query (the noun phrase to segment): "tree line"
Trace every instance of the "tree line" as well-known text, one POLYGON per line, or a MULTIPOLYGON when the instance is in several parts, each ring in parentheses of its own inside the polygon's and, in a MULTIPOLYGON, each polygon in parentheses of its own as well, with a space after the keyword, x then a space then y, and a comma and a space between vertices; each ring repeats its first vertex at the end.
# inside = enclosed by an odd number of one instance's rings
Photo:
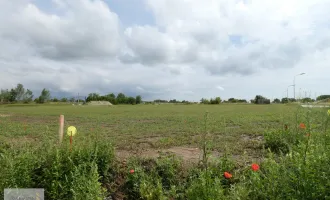
MULTIPOLYGON (((37 103, 54 102, 80 102, 84 103, 92 101, 107 101, 115 105, 118 104, 142 104, 142 97, 139 95, 135 97, 130 96, 120 93, 116 95, 112 93, 105 95, 101 95, 97 93, 90 93, 85 99, 67 98, 63 98, 59 99, 55 97, 51 99, 50 91, 45 88, 43 89, 38 97, 34 98, 33 92, 29 89, 24 88, 23 84, 19 83, 16 87, 9 89, 1 89, 0 94, 0 103, 29 103, 33 101, 37 103)), ((222 100, 220 97, 210 98, 211 99, 203 98, 200 101, 201 104, 209 104, 232 103, 248 103, 248 101, 244 99, 229 98, 228 100, 222 100)), ((316 98, 316 100, 309 97, 304 98, 299 100, 300 102, 307 103, 318 101, 330 101, 330 95, 321 95, 316 98)), ((185 100, 179 101, 175 99, 171 100, 166 100, 156 99, 156 100, 143 103, 182 103, 186 104, 197 103, 195 102, 190 102, 185 100)), ((251 103, 258 104, 271 104, 270 100, 265 97, 261 95, 256 95, 256 97, 250 100, 251 103)), ((272 101, 272 103, 283 103, 296 102, 298 99, 290 98, 285 98, 279 99, 277 98, 272 101)))
POLYGON ((1 89, 0 96, 0 102, 3 103, 13 103, 17 102, 24 103, 29 103, 33 101, 34 101, 38 103, 44 103, 50 99, 50 91, 44 88, 41 92, 38 98, 33 99, 34 97, 33 92, 29 89, 25 89, 23 85, 19 83, 15 88, 7 89, 1 89))
POLYGON ((85 99, 67 98, 63 98, 59 99, 55 97, 51 99, 51 95, 50 91, 45 88, 43 89, 38 97, 34 98, 34 94, 33 94, 32 90, 24 88, 23 84, 19 83, 15 88, 7 89, 1 89, 0 94, 0 103, 29 103, 33 102, 37 103, 54 102, 80 102, 84 103, 92 101, 108 101, 113 104, 142 104, 142 97, 139 95, 135 97, 126 96, 126 95, 120 92, 117 96, 113 93, 102 96, 97 93, 90 93, 85 99))
POLYGON ((95 101, 107 101, 114 105, 119 104, 131 104, 133 105, 142 103, 142 97, 139 95, 135 97, 127 96, 125 94, 121 93, 117 94, 117 96, 113 93, 108 94, 103 96, 98 94, 99 93, 90 93, 86 99, 86 102, 95 101))

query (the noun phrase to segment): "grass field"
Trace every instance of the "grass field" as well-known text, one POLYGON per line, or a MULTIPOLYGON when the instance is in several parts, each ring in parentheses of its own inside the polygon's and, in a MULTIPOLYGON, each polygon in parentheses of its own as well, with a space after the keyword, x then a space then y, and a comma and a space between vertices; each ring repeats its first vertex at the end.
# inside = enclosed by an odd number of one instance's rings
POLYGON ((265 130, 283 127, 283 123, 290 121, 295 106, 277 105, 226 105, 218 106, 204 105, 146 105, 132 106, 122 105, 109 107, 89 106, 55 105, 27 106, 12 105, 0 107, 0 131, 1 140, 16 145, 25 145, 25 143, 39 143, 47 140, 56 143, 58 139, 58 119, 60 114, 65 115, 65 126, 75 126, 78 130, 78 135, 74 139, 78 141, 84 137, 95 137, 113 144, 118 150, 118 156, 124 156, 130 152, 134 153, 138 152, 153 155, 150 149, 170 149, 180 154, 180 148, 172 147, 184 147, 181 153, 185 154, 187 150, 192 150, 200 147, 201 137, 205 130, 205 113, 209 112, 206 129, 209 133, 207 138, 211 141, 210 148, 216 152, 223 152, 227 145, 227 151, 234 155, 242 155, 245 150, 250 156, 259 154, 261 137, 265 130))
POLYGON ((95 106, 51 105, 0 105, 0 166, 3 170, 0 176, 0 188, 13 187, 25 188, 34 187, 45 188, 47 199, 102 199, 106 197, 114 199, 146 199, 151 200, 166 199, 330 199, 329 163, 330 157, 330 135, 327 128, 330 118, 326 108, 303 108, 293 104, 255 105, 249 104, 193 105, 120 105, 107 107, 95 106), (58 144, 59 115, 65 115, 65 129, 70 126, 75 126, 78 131, 74 138, 72 151, 69 150, 69 137, 65 136, 62 146, 58 144), (204 160, 203 153, 207 154, 208 160, 204 160), (259 163, 253 165, 252 170, 248 167, 253 163, 259 163))

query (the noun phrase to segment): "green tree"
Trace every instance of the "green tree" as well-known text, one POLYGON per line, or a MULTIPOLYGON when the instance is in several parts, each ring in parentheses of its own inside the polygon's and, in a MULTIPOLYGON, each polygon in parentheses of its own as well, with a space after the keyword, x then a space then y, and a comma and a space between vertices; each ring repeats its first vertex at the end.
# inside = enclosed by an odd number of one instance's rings
POLYGON ((1 88, 0 98, 0 102, 3 103, 8 103, 10 98, 10 90, 9 92, 7 88, 7 90, 2 90, 1 88))
POLYGON ((44 88, 41 92, 41 95, 39 96, 38 103, 43 103, 47 102, 50 98, 50 91, 44 88))
POLYGON ((87 102, 93 101, 97 101, 100 100, 100 95, 97 93, 90 93, 87 98, 86 101, 87 102))
POLYGON ((247 100, 244 99, 240 99, 236 101, 239 103, 247 103, 247 100))
POLYGON ((321 95, 317 97, 316 100, 319 101, 327 99, 330 99, 330 95, 321 95))
POLYGON ((308 103, 316 101, 315 100, 308 97, 304 98, 301 100, 303 103, 308 103))
POLYGON ((15 89, 11 89, 10 92, 9 98, 9 102, 15 102, 17 98, 17 91, 15 89))
POLYGON ((228 101, 230 103, 236 103, 238 100, 234 98, 229 98, 228 101))
POLYGON ((204 98, 203 98, 199 101, 203 104, 210 104, 210 101, 208 99, 204 98))
POLYGON ((23 85, 19 83, 19 85, 18 83, 15 89, 16 93, 16 100, 19 101, 23 101, 24 96, 25 92, 25 89, 23 85))
POLYGON ((122 93, 120 93, 118 94, 116 99, 118 104, 126 104, 127 103, 127 99, 125 95, 122 93))
POLYGON ((215 100, 215 104, 220 104, 221 102, 221 98, 220 97, 216 97, 215 100))
POLYGON ((281 103, 281 100, 277 98, 276 97, 273 101, 273 103, 281 103))
POLYGON ((67 102, 69 100, 67 98, 63 98, 59 101, 63 102, 67 102))
POLYGON ((111 93, 112 94, 109 94, 105 96, 105 100, 108 101, 113 104, 116 104, 116 98, 115 94, 111 93))
POLYGON ((33 96, 33 92, 31 90, 27 89, 25 93, 24 92, 23 101, 24 103, 28 103, 32 102, 33 96))
POLYGON ((221 102, 221 98, 220 97, 216 97, 216 98, 213 99, 213 98, 210 99, 210 103, 213 104, 220 104, 221 102))
POLYGON ((135 100, 136 98, 136 104, 141 104, 142 102, 142 98, 139 94, 138 96, 136 96, 135 100))
POLYGON ((135 105, 136 103, 136 98, 132 97, 128 97, 127 99, 127 103, 130 104, 135 105))
POLYGON ((255 100, 254 98, 254 103, 257 104, 270 104, 270 100, 260 95, 256 95, 255 100))

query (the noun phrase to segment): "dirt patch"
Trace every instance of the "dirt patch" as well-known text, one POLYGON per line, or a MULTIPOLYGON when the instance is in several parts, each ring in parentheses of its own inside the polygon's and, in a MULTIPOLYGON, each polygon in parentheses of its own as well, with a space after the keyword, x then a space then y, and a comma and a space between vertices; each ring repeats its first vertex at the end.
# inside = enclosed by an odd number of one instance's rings
MULTIPOLYGON (((133 151, 121 150, 116 150, 115 153, 118 159, 123 160, 133 156, 136 156, 144 158, 156 158, 160 156, 161 155, 169 155, 173 154, 183 159, 184 162, 192 163, 196 163, 200 160, 202 159, 202 152, 199 148, 183 147, 170 147, 172 148, 156 150, 158 149, 150 149, 132 152, 133 151)), ((218 158, 221 154, 215 151, 211 153, 210 158, 211 159, 218 158)))
POLYGON ((4 114, 0 114, 0 117, 10 117, 12 115, 4 114))
POLYGON ((257 135, 248 135, 242 134, 240 139, 243 141, 261 141, 263 140, 263 136, 257 135))
POLYGON ((137 145, 139 149, 144 149, 155 148, 158 142, 162 139, 163 139, 163 137, 157 136, 148 136, 150 137, 138 138, 135 142, 137 145))

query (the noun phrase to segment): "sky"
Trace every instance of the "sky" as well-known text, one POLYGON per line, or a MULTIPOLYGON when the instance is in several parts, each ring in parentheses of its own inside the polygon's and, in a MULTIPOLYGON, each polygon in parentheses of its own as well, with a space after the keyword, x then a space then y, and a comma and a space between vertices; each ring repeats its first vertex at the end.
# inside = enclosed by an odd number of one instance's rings
POLYGON ((231 98, 252 99, 257 95, 262 95, 270 99, 286 97, 288 88, 289 97, 293 97, 293 82, 296 74, 306 73, 296 77, 296 97, 329 94, 330 77, 330 21, 330 0, 202 0, 26 0, 0 0, 0 88, 6 89, 14 87, 19 83, 32 90, 37 95, 44 88, 50 89, 52 96, 74 96, 78 94, 83 96, 93 92, 103 94, 123 92, 128 95, 142 95, 144 100, 167 99, 198 101, 202 98, 209 98, 219 96, 223 99, 231 98))

